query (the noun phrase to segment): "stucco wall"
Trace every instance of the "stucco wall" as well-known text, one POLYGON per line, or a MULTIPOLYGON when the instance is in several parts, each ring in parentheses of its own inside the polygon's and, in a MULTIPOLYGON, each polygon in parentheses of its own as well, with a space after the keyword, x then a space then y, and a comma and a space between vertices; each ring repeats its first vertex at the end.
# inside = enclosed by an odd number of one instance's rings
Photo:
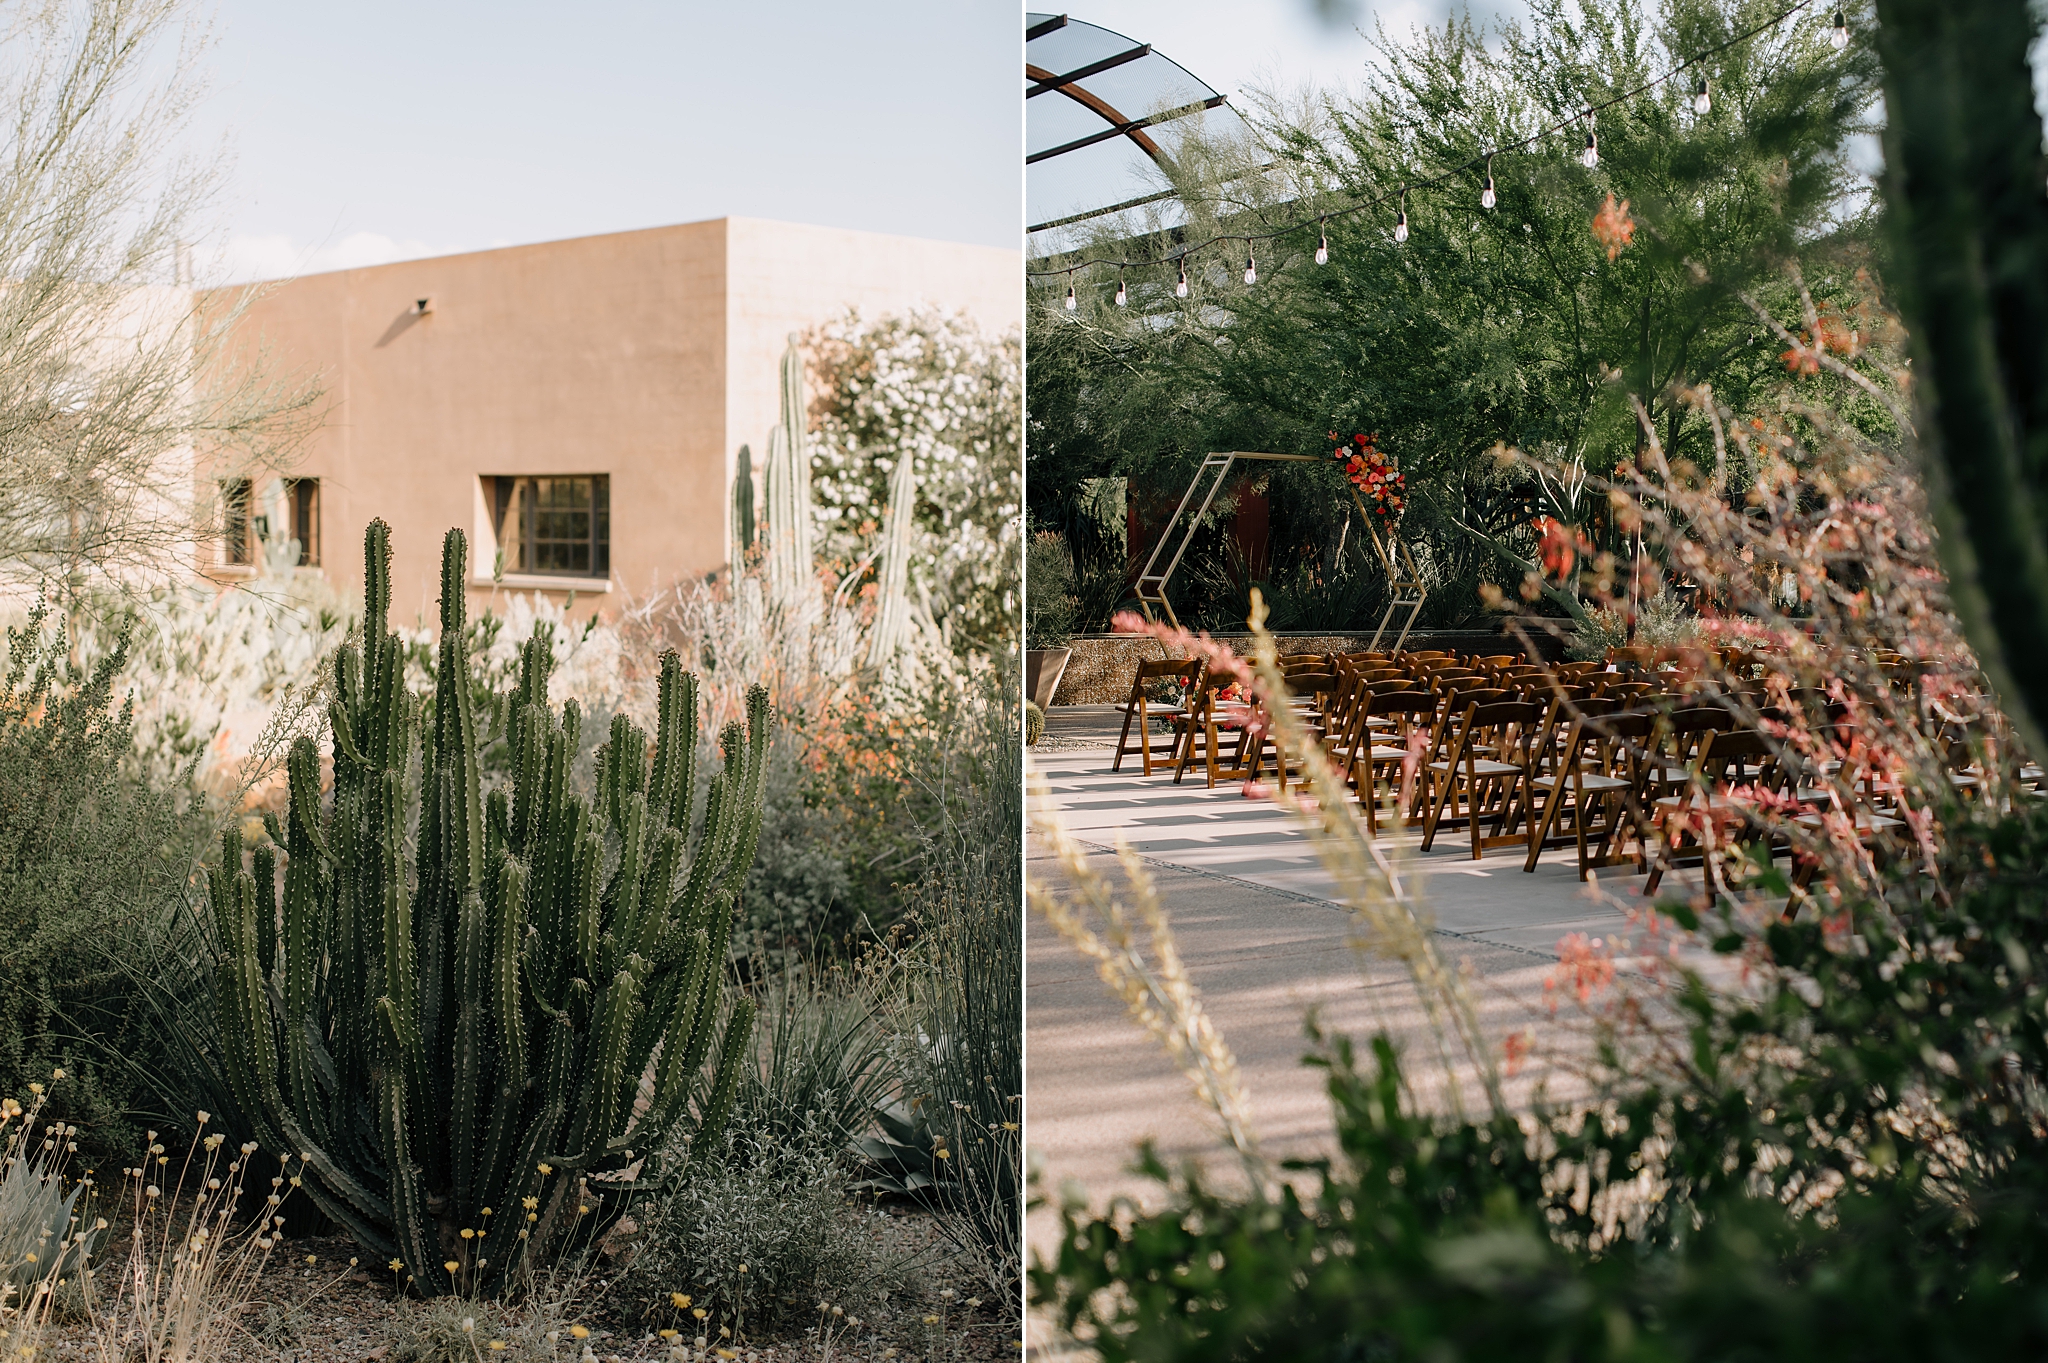
POLYGON ((394 527, 394 613, 401 622, 434 615, 441 536, 452 525, 471 532, 475 571, 488 575, 491 547, 477 493, 478 475, 609 473, 611 480, 611 592, 579 595, 580 608, 617 608, 625 596, 718 568, 726 560, 732 462, 743 441, 763 457, 777 408, 777 366, 788 335, 855 306, 871 316, 924 303, 966 312, 994 331, 1022 322, 1019 253, 748 219, 723 219, 307 276, 275 286, 248 311, 242 338, 268 347, 285 367, 324 373, 331 409, 293 472, 321 479, 323 571, 343 590, 360 592, 362 527, 379 515, 394 527), (420 297, 434 300, 427 316, 411 313, 420 297))

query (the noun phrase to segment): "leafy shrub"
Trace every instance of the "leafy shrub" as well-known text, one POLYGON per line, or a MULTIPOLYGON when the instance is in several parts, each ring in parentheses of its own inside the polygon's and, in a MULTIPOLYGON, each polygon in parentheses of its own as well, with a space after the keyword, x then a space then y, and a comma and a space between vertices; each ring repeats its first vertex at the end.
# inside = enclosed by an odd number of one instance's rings
MULTIPOLYGON (((1667 906, 1751 982, 1743 993, 1713 993, 1696 972, 1683 975, 1673 1024, 1624 1052, 1613 1032, 1589 1103, 1463 1123, 1413 1112, 1384 1039, 1363 1066, 1343 1039, 1323 1041, 1312 1061, 1327 1068, 1341 1158, 1306 1162, 1267 1199, 1223 1196, 1147 1154, 1145 1170, 1168 1186, 1165 1208, 1142 1216, 1124 1204, 1100 1218, 1066 1207, 1057 1259, 1033 1268, 1033 1290, 1109 1359, 1601 1357, 1611 1359, 1837 1358, 1866 1360, 2037 1356, 2048 1344, 2048 1102, 2048 1038, 2038 1021, 2048 1003, 2048 809, 2034 801, 1991 827, 1963 825, 1946 860, 1947 892, 1910 880, 1836 918, 1788 922, 1667 906)), ((1760 886, 1783 893, 1783 877, 1758 871, 1760 886)))
POLYGON ((72 1076, 61 1088, 58 1110, 85 1129, 95 1154, 126 1144, 132 1136, 126 1117, 145 1092, 138 1079, 162 1052, 133 1006, 116 948, 177 892, 209 830, 203 813, 133 771, 135 711, 131 700, 114 700, 129 654, 120 638, 85 671, 71 665, 67 635, 40 606, 22 626, 7 631, 7 669, 0 681, 0 1094, 20 1094, 61 1066, 72 1076))
POLYGON ((743 900, 746 921, 740 926, 770 942, 777 957, 807 952, 818 941, 832 942, 855 927, 862 902, 854 872, 854 827, 845 810, 829 799, 830 785, 817 779, 804 759, 804 736, 785 730, 770 745, 758 857, 748 876, 743 900))

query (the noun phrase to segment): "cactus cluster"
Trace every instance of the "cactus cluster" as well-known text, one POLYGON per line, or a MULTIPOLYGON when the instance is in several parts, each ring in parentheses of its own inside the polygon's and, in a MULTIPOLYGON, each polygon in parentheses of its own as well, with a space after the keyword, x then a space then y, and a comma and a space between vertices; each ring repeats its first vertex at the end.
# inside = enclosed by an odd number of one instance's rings
POLYGON ((699 836, 691 847, 698 738, 696 684, 671 653, 663 658, 654 742, 621 715, 599 751, 593 800, 570 783, 581 718, 573 701, 556 713, 546 701, 551 652, 544 637, 527 644, 510 707, 510 786, 484 791, 465 644, 466 542, 457 529, 444 542, 438 680, 430 708, 404 690, 401 641, 389 629, 389 531, 380 520, 366 532, 366 629, 335 662, 332 794, 323 792, 319 750, 303 738, 289 752, 289 813, 273 830, 283 844, 283 895, 277 899, 277 847, 257 846, 245 862, 238 830, 224 835, 222 869, 210 882, 224 1070, 241 1113, 267 1148, 305 1155, 309 1196, 373 1255, 400 1260, 418 1292, 477 1289, 548 1257, 597 1224, 620 1199, 605 1194, 682 1124, 693 1152, 717 1138, 730 1110, 753 1019, 745 998, 723 1007, 724 953, 739 889, 755 857, 770 717, 765 690, 750 691, 747 726, 726 726, 723 769, 707 784, 699 836), (418 758, 414 855, 407 855, 408 780, 418 758), (702 1077, 724 1014, 716 1069, 702 1077))

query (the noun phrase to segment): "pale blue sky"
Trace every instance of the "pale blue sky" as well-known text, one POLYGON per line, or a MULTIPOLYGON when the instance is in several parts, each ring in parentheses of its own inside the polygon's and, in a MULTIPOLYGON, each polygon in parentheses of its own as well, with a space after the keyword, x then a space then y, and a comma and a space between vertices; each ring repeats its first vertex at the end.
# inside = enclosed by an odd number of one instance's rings
POLYGON ((890 0, 868 5, 796 0, 773 4, 618 2, 582 5, 371 0, 336 6, 217 0, 217 45, 207 59, 214 87, 193 129, 204 144, 227 132, 237 153, 205 275, 241 280, 738 214, 990 245, 1020 244, 1022 7, 997 0, 890 0))

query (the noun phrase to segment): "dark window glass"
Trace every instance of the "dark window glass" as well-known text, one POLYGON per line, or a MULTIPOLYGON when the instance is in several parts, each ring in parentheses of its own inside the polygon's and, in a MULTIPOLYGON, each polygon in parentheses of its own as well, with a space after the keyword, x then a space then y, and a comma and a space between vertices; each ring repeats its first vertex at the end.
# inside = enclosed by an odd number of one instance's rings
POLYGON ((609 478, 603 475, 493 478, 492 501, 504 571, 565 576, 606 576, 609 572, 609 478))
POLYGON ((299 478, 285 480, 286 499, 288 506, 290 537, 298 542, 300 549, 298 566, 312 567, 319 566, 319 480, 314 478, 299 478))
POLYGON ((247 566, 254 562, 254 529, 251 516, 252 490, 249 479, 229 479, 221 484, 223 515, 222 535, 224 562, 230 565, 247 566))

